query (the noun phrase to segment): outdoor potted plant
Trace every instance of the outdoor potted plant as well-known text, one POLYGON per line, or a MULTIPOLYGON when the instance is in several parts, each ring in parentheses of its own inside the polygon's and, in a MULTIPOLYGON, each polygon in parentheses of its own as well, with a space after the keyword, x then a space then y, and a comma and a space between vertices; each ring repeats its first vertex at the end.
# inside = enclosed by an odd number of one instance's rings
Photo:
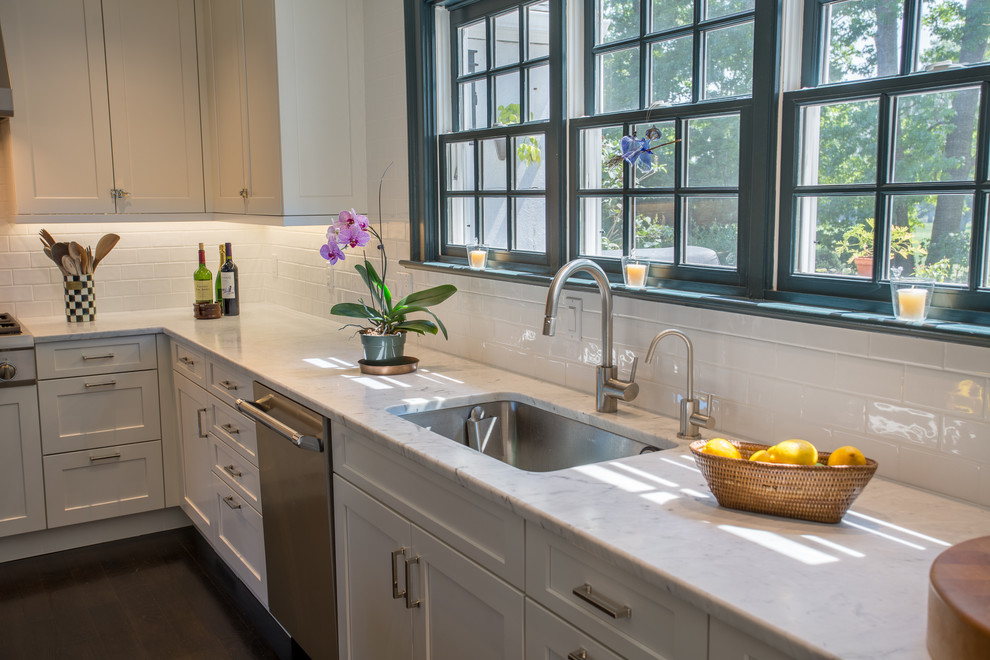
MULTIPOLYGON (((374 229, 367 217, 352 210, 339 212, 338 219, 327 230, 327 242, 319 248, 321 256, 332 264, 345 260, 345 249, 363 248, 373 240, 380 254, 381 274, 365 256, 362 264, 355 264, 355 268, 369 291, 370 299, 361 298, 357 303, 337 303, 330 309, 333 315, 365 320, 363 324, 351 323, 342 327, 358 327, 367 363, 380 363, 395 362, 403 357, 406 333, 437 334, 438 330, 447 338, 447 330, 438 317, 428 308, 444 301, 457 291, 453 285, 445 284, 409 294, 396 302, 385 282, 387 274, 387 255, 381 236, 381 218, 379 218, 379 231, 374 229), (406 316, 416 313, 426 313, 434 319, 410 319, 406 316)), ((381 190, 379 186, 379 210, 381 190)))
MULTIPOLYGON (((854 264, 858 276, 868 277, 872 276, 874 253, 874 218, 867 218, 864 223, 857 223, 844 232, 841 240, 836 246, 836 252, 841 256, 848 254, 848 263, 854 264)), ((922 256, 927 253, 924 247, 915 243, 913 233, 908 226, 893 225, 890 235, 890 253, 906 260, 914 256, 922 256)))

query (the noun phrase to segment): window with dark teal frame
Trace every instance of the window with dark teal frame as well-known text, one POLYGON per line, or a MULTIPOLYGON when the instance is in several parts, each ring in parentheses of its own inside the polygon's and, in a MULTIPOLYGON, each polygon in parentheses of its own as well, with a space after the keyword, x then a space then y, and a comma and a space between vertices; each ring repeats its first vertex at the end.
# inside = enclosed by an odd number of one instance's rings
POLYGON ((990 157, 990 65, 990 4, 984 0, 907 0, 901 3, 884 0, 806 1, 802 78, 806 89, 783 94, 779 265, 779 289, 783 298, 820 300, 865 310, 890 311, 890 279, 912 276, 936 280, 934 317, 948 320, 985 321, 990 301, 990 268, 988 262, 988 161, 990 157))

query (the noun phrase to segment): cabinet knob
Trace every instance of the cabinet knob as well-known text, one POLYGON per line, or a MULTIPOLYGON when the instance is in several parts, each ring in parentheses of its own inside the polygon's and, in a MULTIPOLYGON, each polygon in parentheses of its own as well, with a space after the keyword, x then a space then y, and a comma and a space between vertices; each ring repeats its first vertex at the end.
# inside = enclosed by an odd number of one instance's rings
POLYGON ((16 368, 10 363, 5 362, 2 364, 0 364, 0 381, 8 381, 13 379, 16 374, 16 368))
POLYGON ((129 195, 128 192, 118 188, 113 188, 115 189, 111 189, 111 198, 118 199, 123 198, 129 195))
POLYGON ((240 192, 240 196, 244 199, 247 200, 249 196, 249 192, 247 188, 243 188, 240 192))

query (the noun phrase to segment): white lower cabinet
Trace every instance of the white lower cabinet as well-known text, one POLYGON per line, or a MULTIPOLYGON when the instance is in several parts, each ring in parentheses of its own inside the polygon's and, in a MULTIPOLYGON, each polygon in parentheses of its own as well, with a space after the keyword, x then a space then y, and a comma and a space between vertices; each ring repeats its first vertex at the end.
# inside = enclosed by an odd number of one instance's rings
POLYGON ((0 537, 45 529, 46 524, 44 484, 42 474, 41 440, 38 422, 38 401, 35 387, 9 387, 0 392, 0 426, 3 438, 0 442, 0 531, 0 537))
POLYGON ((334 476, 334 493, 340 650, 342 658, 357 660, 367 658, 454 660, 466 658, 485 660, 516 660, 523 657, 523 594, 342 478, 334 476))
POLYGON ((526 660, 623 660, 620 656, 554 614, 527 598, 526 603, 526 660))
POLYGON ((223 482, 219 476, 215 476, 213 481, 216 516, 216 551, 232 570, 251 590, 262 603, 267 603, 267 586, 262 516, 250 504, 223 482))
POLYGON ((49 528, 160 509, 164 507, 164 484, 161 445, 160 441, 145 442, 44 456, 45 486, 48 524, 49 528))
POLYGON ((212 536, 214 496, 211 449, 208 431, 211 425, 209 415, 211 403, 208 393, 176 370, 174 377, 176 406, 179 419, 179 432, 182 463, 183 491, 181 507, 207 539, 212 536))

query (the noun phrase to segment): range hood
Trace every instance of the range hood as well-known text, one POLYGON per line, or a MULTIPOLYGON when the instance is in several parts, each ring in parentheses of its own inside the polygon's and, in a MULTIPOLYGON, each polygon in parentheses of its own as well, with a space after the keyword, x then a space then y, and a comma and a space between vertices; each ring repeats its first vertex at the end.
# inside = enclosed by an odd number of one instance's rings
POLYGON ((0 119, 13 116, 13 110, 12 95, 3 43, 2 34, 0 34, 0 119))

